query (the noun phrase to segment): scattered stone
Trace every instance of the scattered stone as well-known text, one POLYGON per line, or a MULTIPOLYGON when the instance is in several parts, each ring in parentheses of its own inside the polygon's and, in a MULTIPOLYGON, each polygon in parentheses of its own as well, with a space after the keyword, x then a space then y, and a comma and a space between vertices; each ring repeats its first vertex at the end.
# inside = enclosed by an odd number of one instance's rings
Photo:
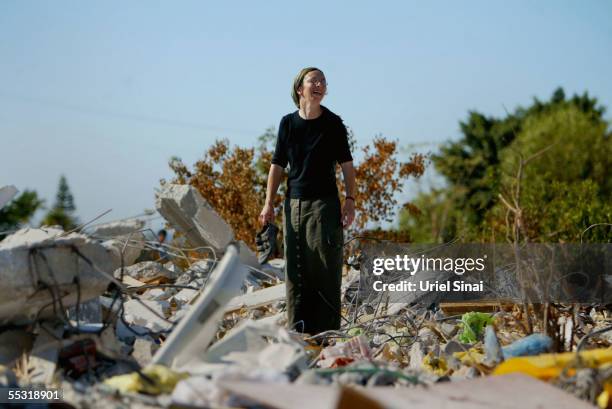
POLYGON ((177 306, 181 306, 187 304, 189 304, 196 296, 199 292, 198 290, 186 289, 181 289, 178 293, 173 296, 172 299, 176 302, 177 306))
MULTIPOLYGON (((144 261, 124 268, 124 274, 145 283, 156 279, 163 278, 173 280, 177 277, 177 273, 165 268, 159 263, 151 261, 144 261)), ((119 269, 114 273, 117 278, 120 273, 119 269)))
POLYGON ((132 356, 138 363, 142 367, 149 365, 152 359, 152 357, 158 348, 158 346, 152 342, 143 338, 136 338, 133 347, 132 356))
MULTIPOLYGON (((189 242, 195 246, 206 246, 213 247, 218 256, 224 252, 230 242, 234 240, 234 234, 229 224, 221 218, 218 214, 193 186, 187 185, 168 184, 157 194, 156 207, 159 213, 175 227, 183 232, 189 242)), ((239 242, 239 258, 243 264, 257 268, 261 268, 256 256, 243 242, 239 242)))
POLYGON ((444 336, 448 339, 452 338, 457 332, 458 330, 458 326, 454 324, 444 322, 440 325, 440 329, 444 336))
POLYGON ((138 325, 153 331, 159 331, 171 328, 172 324, 161 317, 167 317, 170 311, 170 307, 169 303, 165 301, 141 300, 133 299, 124 303, 125 314, 124 316, 127 323, 138 325))
POLYGON ((154 300, 159 301, 168 300, 174 293, 172 288, 164 289, 158 288, 154 288, 144 292, 142 295, 142 299, 154 300))
POLYGON ((93 236, 100 238, 112 238, 118 236, 122 236, 137 232, 143 228, 145 224, 144 220, 134 219, 130 219, 128 220, 118 221, 101 224, 94 226, 89 229, 89 233, 93 236))

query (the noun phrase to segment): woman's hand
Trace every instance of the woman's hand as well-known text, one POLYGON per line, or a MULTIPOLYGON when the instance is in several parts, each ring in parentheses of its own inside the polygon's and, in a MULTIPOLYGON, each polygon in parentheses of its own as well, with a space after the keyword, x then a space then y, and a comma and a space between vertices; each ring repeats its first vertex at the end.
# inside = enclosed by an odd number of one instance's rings
POLYGON ((354 200, 350 199, 346 199, 348 200, 345 200, 344 205, 342 211, 342 222, 343 228, 346 228, 350 226, 354 220, 355 216, 355 207, 354 200))
POLYGON ((264 225, 269 222, 272 222, 274 219, 274 211, 273 207, 269 204, 266 203, 263 208, 259 216, 259 220, 262 225, 264 225))

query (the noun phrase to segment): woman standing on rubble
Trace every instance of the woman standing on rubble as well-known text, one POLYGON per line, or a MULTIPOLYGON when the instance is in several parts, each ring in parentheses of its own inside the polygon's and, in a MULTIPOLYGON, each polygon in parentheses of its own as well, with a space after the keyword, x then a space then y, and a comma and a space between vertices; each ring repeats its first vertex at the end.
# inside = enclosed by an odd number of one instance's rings
POLYGON ((345 126, 342 119, 320 104, 327 92, 327 82, 322 71, 312 66, 301 70, 295 78, 292 91, 292 98, 298 110, 283 117, 280 122, 277 141, 268 177, 266 200, 259 218, 263 225, 274 220, 273 202, 285 167, 289 165, 283 220, 288 321, 295 329, 312 334, 339 328, 341 308, 340 295, 343 246, 343 230, 353 222, 355 214, 355 174, 345 126), (336 163, 341 165, 346 189, 346 197, 341 211, 335 175, 336 163))

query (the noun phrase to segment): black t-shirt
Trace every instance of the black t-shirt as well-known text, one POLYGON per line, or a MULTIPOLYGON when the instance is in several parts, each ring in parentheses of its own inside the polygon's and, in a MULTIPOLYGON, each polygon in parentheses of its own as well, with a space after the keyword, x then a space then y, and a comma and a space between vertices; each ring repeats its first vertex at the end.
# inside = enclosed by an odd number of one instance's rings
POLYGON ((353 160, 348 143, 347 132, 341 118, 321 105, 322 113, 318 118, 307 120, 300 117, 298 111, 284 116, 280 122, 275 151, 271 162, 284 168, 289 164, 289 168, 287 184, 287 196, 291 198, 314 199, 338 194, 336 185, 335 170, 336 163, 342 163, 353 160))

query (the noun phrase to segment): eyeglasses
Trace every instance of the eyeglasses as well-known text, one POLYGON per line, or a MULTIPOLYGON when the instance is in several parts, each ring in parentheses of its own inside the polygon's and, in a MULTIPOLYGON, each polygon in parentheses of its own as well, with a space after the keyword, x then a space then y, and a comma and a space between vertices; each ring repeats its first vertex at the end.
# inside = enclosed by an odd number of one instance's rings
POLYGON ((306 82, 313 85, 318 83, 322 86, 326 86, 327 84, 326 80, 323 78, 310 78, 306 80, 306 82))

